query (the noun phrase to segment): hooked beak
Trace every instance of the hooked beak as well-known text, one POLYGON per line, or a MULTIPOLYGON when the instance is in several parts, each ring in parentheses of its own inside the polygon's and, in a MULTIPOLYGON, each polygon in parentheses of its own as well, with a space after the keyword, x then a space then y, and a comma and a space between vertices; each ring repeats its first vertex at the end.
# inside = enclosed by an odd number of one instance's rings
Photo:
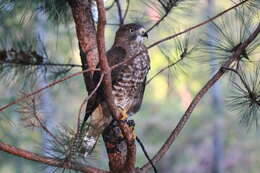
POLYGON ((143 37, 149 38, 148 37, 148 35, 144 28, 140 28, 139 31, 140 35, 143 37))

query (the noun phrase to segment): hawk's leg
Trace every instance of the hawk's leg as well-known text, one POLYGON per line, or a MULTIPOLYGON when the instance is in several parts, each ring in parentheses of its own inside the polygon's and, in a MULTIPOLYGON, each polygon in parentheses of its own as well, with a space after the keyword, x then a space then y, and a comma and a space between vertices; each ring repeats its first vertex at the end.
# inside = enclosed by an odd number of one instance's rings
MULTIPOLYGON (((134 120, 130 120, 128 121, 127 122, 127 123, 129 126, 131 130, 132 135, 132 139, 136 140, 134 139, 136 139, 136 135, 134 131, 134 128, 135 124, 134 120)), ((127 112, 122 108, 119 108, 119 112, 121 116, 120 119, 122 121, 127 120, 128 116, 127 112)), ((122 131, 120 135, 122 138, 123 136, 122 131)))
POLYGON ((134 131, 135 123, 135 121, 133 120, 129 120, 127 123, 130 128, 132 132, 132 138, 135 140, 136 139, 136 135, 134 131))
MULTIPOLYGON (((134 139, 136 139, 136 135, 134 131, 135 124, 134 120, 128 120, 127 123, 130 128, 131 132, 130 132, 132 136, 132 139, 136 140, 134 139)), ((117 136, 123 139, 124 137, 122 131, 120 130, 118 134, 117 132, 117 136)))
POLYGON ((120 119, 122 121, 126 120, 128 118, 128 114, 127 114, 126 110, 125 110, 121 108, 119 108, 119 112, 121 116, 120 119))

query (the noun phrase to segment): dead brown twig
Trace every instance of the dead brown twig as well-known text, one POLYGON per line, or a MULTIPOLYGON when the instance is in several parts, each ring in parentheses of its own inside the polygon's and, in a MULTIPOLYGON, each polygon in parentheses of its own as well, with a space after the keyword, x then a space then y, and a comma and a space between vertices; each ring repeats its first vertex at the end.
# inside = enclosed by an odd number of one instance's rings
POLYGON ((101 74, 100 80, 99 81, 97 85, 91 93, 85 98, 80 107, 79 114, 78 112, 77 125, 77 132, 81 131, 80 130, 80 116, 82 112, 83 107, 88 101, 95 93, 97 91, 101 84, 104 76, 104 74, 101 74))

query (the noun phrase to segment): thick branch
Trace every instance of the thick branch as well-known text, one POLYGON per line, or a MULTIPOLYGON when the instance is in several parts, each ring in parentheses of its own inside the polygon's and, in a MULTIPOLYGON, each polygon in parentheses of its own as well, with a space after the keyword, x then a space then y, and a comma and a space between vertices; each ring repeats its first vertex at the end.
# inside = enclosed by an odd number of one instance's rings
MULTIPOLYGON (((190 118, 191 114, 199 102, 202 98, 207 92, 223 75, 226 71, 225 68, 220 68, 218 72, 208 81, 195 97, 182 117, 175 128, 170 135, 167 140, 158 152, 153 158, 152 160, 154 164, 160 160, 165 154, 169 149, 172 144, 181 131, 188 120, 190 118)), ((240 56, 249 44, 256 38, 260 31, 260 24, 259 24, 255 31, 250 35, 248 39, 239 46, 239 47, 233 54, 223 65, 223 67, 229 67, 234 61, 238 61, 240 57, 240 56)), ((151 164, 147 163, 141 168, 144 172, 151 168, 151 164)))
POLYGON ((80 47, 87 57, 86 61, 89 68, 95 68, 98 62, 98 54, 96 45, 96 33, 92 15, 91 10, 91 5, 89 1, 88 1, 68 0, 69 4, 71 7, 72 12, 75 24, 77 36, 79 43, 80 47))
MULTIPOLYGON (((106 21, 105 11, 104 4, 103 0, 96 0, 98 9, 98 15, 99 21, 98 19, 97 36, 98 49, 100 65, 101 69, 104 74, 103 87, 104 85, 104 92, 105 98, 113 117, 116 120, 120 120, 121 116, 117 110, 114 100, 112 92, 112 84, 111 73, 111 69, 108 64, 107 58, 105 52, 105 46, 104 33, 106 21)), ((132 131, 130 129, 126 122, 119 121, 119 126, 126 140, 127 144, 127 157, 125 165, 124 164, 125 169, 123 170, 118 170, 116 171, 124 172, 124 171, 129 173, 133 171, 134 170, 135 160, 135 152, 136 154, 134 141, 130 132, 132 131)))
POLYGON ((34 161, 46 164, 52 166, 69 169, 80 171, 87 173, 107 173, 109 172, 99 169, 95 168, 90 166, 84 165, 77 163, 73 162, 65 162, 62 160, 54 159, 38 155, 38 154, 21 149, 11 146, 0 141, 0 150, 16 156, 21 157, 25 159, 34 161))
MULTIPOLYGON (((83 70, 87 69, 88 68, 95 68, 98 63, 98 55, 96 38, 96 34, 95 27, 91 10, 91 1, 87 0, 68 0, 69 4, 71 8, 75 24, 76 31, 79 44, 79 45, 81 60, 83 66, 83 70)), ((86 74, 85 72, 84 76, 85 84, 88 92, 90 93, 95 87, 95 86, 92 80, 92 74, 86 74)))

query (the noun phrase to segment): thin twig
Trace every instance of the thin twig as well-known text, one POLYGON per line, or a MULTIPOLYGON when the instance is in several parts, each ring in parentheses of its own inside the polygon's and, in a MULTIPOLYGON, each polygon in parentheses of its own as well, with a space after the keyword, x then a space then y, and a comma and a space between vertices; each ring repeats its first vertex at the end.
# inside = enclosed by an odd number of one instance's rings
POLYGON ((238 71, 232 68, 222 66, 224 67, 221 67, 225 70, 231 71, 237 74, 239 77, 244 86, 248 92, 248 93, 252 93, 251 89, 249 87, 246 83, 244 79, 242 77, 238 71))
POLYGON ((117 7, 118 13, 118 17, 120 25, 123 25, 124 23, 124 19, 122 14, 122 10, 120 0, 115 0, 117 7))
POLYGON ((138 142, 141 147, 141 148, 143 151, 150 164, 151 164, 154 171, 156 173, 158 172, 155 166, 149 156, 145 148, 145 147, 139 137, 136 137, 137 142, 138 142))
POLYGON ((151 31, 151 30, 157 26, 166 18, 168 14, 164 14, 160 19, 161 20, 159 20, 151 27, 146 31, 147 33, 151 31))
POLYGON ((149 49, 159 44, 161 44, 161 43, 169 40, 175 38, 175 37, 183 34, 197 28, 210 22, 221 16, 231 10, 243 4, 249 0, 244 0, 237 4, 219 13, 215 16, 203 22, 191 27, 180 32, 167 37, 163 39, 159 40, 155 42, 149 46, 148 45, 148 49, 149 49))
POLYGON ((180 59, 166 66, 159 71, 149 79, 146 83, 147 86, 156 76, 157 76, 164 71, 168 69, 177 64, 183 60, 183 58, 180 58, 180 59))
POLYGON ((100 80, 99 81, 97 85, 94 89, 87 97, 88 98, 85 98, 80 107, 79 114, 78 112, 77 125, 77 132, 79 132, 80 128, 80 117, 83 107, 87 102, 94 94, 97 90, 101 84, 104 76, 104 74, 101 74, 100 80))
POLYGON ((114 5, 116 1, 114 0, 110 6, 106 7, 105 8, 106 11, 110 10, 114 5))
POLYGON ((32 98, 33 113, 33 115, 40 125, 43 130, 50 136, 61 146, 63 146, 62 142, 56 138, 56 136, 49 131, 49 130, 41 120, 38 116, 36 111, 36 107, 35 100, 36 99, 32 98))
POLYGON ((153 25, 146 31, 148 33, 149 32, 154 28, 160 24, 170 13, 172 8, 177 5, 178 1, 179 0, 175 0, 173 3, 172 0, 170 5, 169 3, 169 7, 165 6, 165 4, 160 0, 158 0, 160 4, 161 4, 165 11, 165 14, 153 25))
POLYGON ((123 20, 123 24, 127 16, 129 10, 130 4, 130 0, 126 0, 127 5, 124 13, 123 20))
MULTIPOLYGON (((223 76, 226 71, 226 70, 222 68, 223 67, 228 67, 235 61, 239 60, 240 55, 241 55, 248 45, 256 38, 260 31, 260 24, 259 24, 253 33, 249 36, 247 40, 241 44, 238 48, 227 61, 226 61, 218 71, 204 86, 197 94, 180 120, 177 125, 174 129, 171 134, 161 148, 153 158, 152 160, 154 164, 160 160, 165 154, 168 150, 179 134, 188 120, 190 118, 191 114, 199 102, 202 98, 213 85, 223 76)), ((151 168, 151 164, 147 163, 141 168, 144 172, 151 168)))
POLYGON ((0 108, 0 112, 9 107, 15 104, 28 98, 29 97, 30 97, 43 91, 44 90, 49 88, 57 84, 74 77, 84 73, 95 71, 99 71, 101 69, 95 68, 97 69, 89 69, 78 72, 75 73, 68 76, 66 76, 47 85, 37 90, 23 96, 10 103, 5 105, 1 107, 0 108))

